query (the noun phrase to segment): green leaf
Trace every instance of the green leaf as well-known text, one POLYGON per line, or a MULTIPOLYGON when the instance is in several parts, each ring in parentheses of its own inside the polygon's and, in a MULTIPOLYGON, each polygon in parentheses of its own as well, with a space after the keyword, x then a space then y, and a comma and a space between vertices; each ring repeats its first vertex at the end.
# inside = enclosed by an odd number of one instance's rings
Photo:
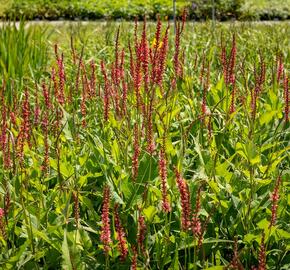
POLYGON ((258 154, 257 149, 255 145, 252 141, 248 141, 248 143, 246 145, 246 151, 248 158, 248 159, 252 165, 257 164, 255 163, 260 163, 260 156, 258 154))
POLYGON ((116 139, 113 141, 112 148, 112 156, 116 162, 117 161, 119 160, 120 152, 118 143, 116 139))
POLYGON ((236 150, 238 154, 239 154, 246 159, 253 165, 257 163, 260 163, 261 160, 259 154, 258 155, 257 149, 255 145, 252 141, 248 141, 247 144, 243 144, 239 142, 236 145, 236 150))
POLYGON ((179 264, 178 264, 179 262, 178 249, 176 249, 175 252, 174 258, 170 267, 170 270, 179 270, 179 264))
POLYGON ((260 119, 258 120, 260 120, 260 124, 263 125, 263 124, 267 124, 271 121, 272 121, 277 112, 278 111, 271 111, 267 112, 261 115, 260 119))
POLYGON ((57 251, 61 253, 60 245, 58 245, 58 242, 54 241, 51 240, 44 232, 34 229, 33 232, 34 235, 39 237, 46 242, 51 246, 57 250, 57 251))
POLYGON ((258 228, 265 230, 269 228, 269 225, 270 223, 266 218, 257 223, 258 228))
POLYGON ((175 239, 174 235, 171 235, 169 238, 169 240, 173 243, 175 243, 175 239))
POLYGON ((245 235, 243 240, 248 243, 250 243, 254 240, 258 238, 258 236, 253 234, 247 234, 245 235))
POLYGON ((62 259, 63 257, 62 269, 67 270, 72 270, 72 264, 71 262, 69 248, 67 240, 67 230, 65 227, 64 232, 64 238, 62 246, 62 259))
POLYGON ((285 231, 282 229, 277 229, 276 232, 277 236, 287 239, 290 239, 290 233, 286 231, 285 231))
POLYGON ((154 180, 158 175, 158 164, 156 160, 152 156, 147 153, 145 153, 141 159, 140 162, 138 172, 137 182, 139 183, 143 183, 145 182, 154 180))
POLYGON ((143 211, 149 222, 151 222, 153 220, 154 216, 157 212, 157 211, 156 207, 152 206, 148 206, 150 207, 145 208, 143 211))

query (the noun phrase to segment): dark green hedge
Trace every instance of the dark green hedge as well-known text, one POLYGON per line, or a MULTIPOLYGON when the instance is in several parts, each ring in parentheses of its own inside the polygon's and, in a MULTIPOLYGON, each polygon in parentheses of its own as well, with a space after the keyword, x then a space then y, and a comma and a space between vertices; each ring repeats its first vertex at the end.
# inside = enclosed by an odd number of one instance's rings
MULTIPOLYGON (((30 19, 45 19, 49 20, 64 19, 86 19, 90 20, 101 19, 117 19, 122 18, 128 20, 137 17, 141 18, 146 14, 148 18, 155 19, 158 13, 163 17, 172 17, 172 0, 78 0, 10 0, 11 3, 7 9, 2 12, 0 16, 15 19, 19 19, 23 17, 30 19)), ((222 20, 228 20, 233 18, 240 19, 290 19, 290 9, 276 5, 269 4, 269 7, 256 9, 254 5, 249 8, 245 4, 254 0, 214 0, 215 4, 215 14, 217 19, 222 20)), ((177 0, 177 12, 180 14, 185 6, 189 12, 190 18, 198 20, 208 19, 212 17, 212 0, 177 0)))

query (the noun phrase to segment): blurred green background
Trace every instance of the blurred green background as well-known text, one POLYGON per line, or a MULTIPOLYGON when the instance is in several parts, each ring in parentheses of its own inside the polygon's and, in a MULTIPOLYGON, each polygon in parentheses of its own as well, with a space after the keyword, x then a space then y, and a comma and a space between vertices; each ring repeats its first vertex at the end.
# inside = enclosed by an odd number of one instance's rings
MULTIPOLYGON (((0 16, 3 18, 19 19, 23 16, 28 19, 46 19, 50 20, 63 19, 85 19, 89 20, 102 19, 118 19, 122 18, 128 20, 137 17, 143 17, 145 13, 151 19, 155 19, 158 13, 163 17, 172 17, 172 0, 77 0, 0 0, 0 16)), ((234 18, 242 20, 285 20, 290 18, 290 0, 214 0, 217 20, 228 20, 234 18)), ((177 0, 177 12, 181 13, 184 7, 186 6, 192 19, 201 20, 211 18, 212 4, 213 0, 177 0)))

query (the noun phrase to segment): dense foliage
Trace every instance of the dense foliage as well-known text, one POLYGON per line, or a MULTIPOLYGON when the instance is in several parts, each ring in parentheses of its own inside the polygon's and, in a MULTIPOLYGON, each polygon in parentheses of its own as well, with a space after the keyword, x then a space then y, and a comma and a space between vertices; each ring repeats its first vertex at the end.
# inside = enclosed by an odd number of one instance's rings
POLYGON ((182 21, 177 26, 175 35, 172 25, 162 24, 107 23, 47 28, 45 32, 42 27, 8 26, 1 28, 0 41, 1 102, 0 108, 0 269, 131 269, 277 269, 290 269, 290 249, 289 116, 289 52, 288 48, 289 24, 193 24, 182 21))
MULTIPOLYGON (((145 13, 148 17, 155 20, 157 14, 171 18, 173 17, 172 0, 102 0, 97 1, 93 0, 37 0, 7 0, 4 4, 0 2, 0 16, 19 19, 23 16, 29 19, 47 19, 51 20, 60 19, 88 19, 88 20, 105 18, 110 19, 116 19, 120 18, 127 19, 132 19, 136 17, 143 18, 145 13)), ((265 20, 280 19, 289 19, 290 15, 290 0, 214 0, 214 6, 217 20, 228 20, 233 18, 246 19, 261 19, 265 20)), ((177 0, 177 13, 181 13, 185 6, 188 10, 191 18, 198 20, 212 18, 212 0, 177 0)))

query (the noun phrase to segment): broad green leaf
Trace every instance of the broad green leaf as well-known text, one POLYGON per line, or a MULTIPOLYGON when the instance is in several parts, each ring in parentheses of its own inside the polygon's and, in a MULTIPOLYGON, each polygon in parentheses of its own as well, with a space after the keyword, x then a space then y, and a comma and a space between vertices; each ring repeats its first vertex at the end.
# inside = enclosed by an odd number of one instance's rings
POLYGON ((259 120, 260 120, 260 124, 262 125, 267 124, 271 121, 272 121, 275 116, 277 112, 278 111, 269 111, 271 112, 267 112, 263 114, 262 114, 259 120))
POLYGON ((253 234, 247 234, 245 235, 243 240, 248 243, 250 243, 254 240, 257 239, 258 236, 253 234))
POLYGON ((149 222, 152 222, 153 219, 155 214, 157 213, 157 211, 156 207, 155 207, 151 205, 151 206, 148 207, 143 210, 143 211, 149 222))
POLYGON ((62 269, 67 270, 73 270, 73 269, 70 257, 70 253, 68 244, 67 239, 67 230, 65 227, 64 232, 64 237, 62 247, 62 259, 63 257, 62 269))
POLYGON ((276 234, 280 237, 287 239, 290 239, 290 232, 288 232, 282 229, 277 229, 276 232, 276 234))
POLYGON ((266 218, 257 223, 258 228, 265 230, 269 228, 270 223, 266 218))

